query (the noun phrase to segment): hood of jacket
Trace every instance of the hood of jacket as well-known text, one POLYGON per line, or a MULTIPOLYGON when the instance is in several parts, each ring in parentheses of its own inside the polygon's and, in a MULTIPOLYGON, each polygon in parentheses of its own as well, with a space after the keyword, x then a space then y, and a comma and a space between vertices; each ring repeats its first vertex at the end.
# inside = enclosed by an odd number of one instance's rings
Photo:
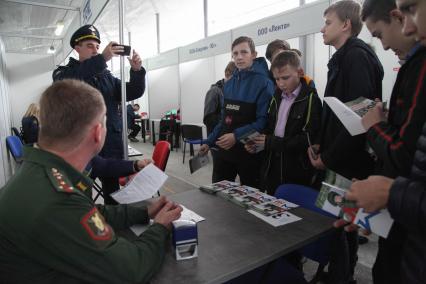
POLYGON ((248 76, 255 74, 261 75, 265 76, 269 78, 269 69, 266 61, 264 57, 257 57, 253 62, 252 66, 247 69, 241 70, 238 69, 234 70, 233 75, 239 77, 240 79, 244 79, 248 76))

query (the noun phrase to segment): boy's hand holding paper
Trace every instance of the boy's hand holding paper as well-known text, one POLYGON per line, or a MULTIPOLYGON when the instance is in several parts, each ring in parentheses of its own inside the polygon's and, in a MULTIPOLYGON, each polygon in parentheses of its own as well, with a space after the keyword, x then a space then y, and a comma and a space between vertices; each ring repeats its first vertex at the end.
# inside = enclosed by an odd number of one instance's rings
POLYGON ((377 102, 375 106, 368 111, 362 118, 361 122, 365 129, 367 130, 373 126, 374 125, 382 121, 386 121, 387 120, 386 115, 384 111, 384 107, 382 102, 377 102))

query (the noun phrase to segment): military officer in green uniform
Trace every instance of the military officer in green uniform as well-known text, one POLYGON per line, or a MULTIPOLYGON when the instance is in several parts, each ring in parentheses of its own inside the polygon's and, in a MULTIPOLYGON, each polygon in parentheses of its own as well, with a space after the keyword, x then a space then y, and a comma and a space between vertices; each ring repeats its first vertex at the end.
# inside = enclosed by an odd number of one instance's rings
POLYGON ((167 200, 163 197, 146 208, 138 208, 125 205, 107 206, 95 205, 87 193, 91 189, 92 181, 82 173, 86 165, 102 148, 106 134, 105 119, 106 108, 102 96, 97 90, 83 82, 72 80, 64 80, 55 83, 43 93, 40 103, 41 108, 39 141, 38 148, 24 148, 24 162, 18 171, 0 191, 0 283, 145 283, 158 271, 164 258, 171 222, 179 218, 182 208, 167 200), (134 224, 147 224, 150 218, 155 221, 137 240, 129 241, 117 236, 114 231, 127 228, 134 224))

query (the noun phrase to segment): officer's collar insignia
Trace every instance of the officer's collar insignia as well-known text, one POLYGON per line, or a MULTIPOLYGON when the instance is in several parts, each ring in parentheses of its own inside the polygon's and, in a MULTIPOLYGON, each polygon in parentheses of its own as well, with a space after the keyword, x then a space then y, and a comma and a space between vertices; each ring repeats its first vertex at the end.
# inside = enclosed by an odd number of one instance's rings
POLYGON ((111 227, 106 223, 103 216, 99 212, 95 206, 90 212, 89 212, 82 218, 81 223, 92 239, 98 241, 107 241, 112 239, 113 235, 113 231, 111 227))
POLYGON ((79 181, 77 185, 76 185, 81 191, 85 191, 88 187, 81 181, 80 182, 79 181))
POLYGON ((49 177, 52 184, 57 191, 69 193, 74 192, 74 188, 68 180, 59 170, 55 168, 50 168, 52 169, 47 169, 47 173, 49 177))

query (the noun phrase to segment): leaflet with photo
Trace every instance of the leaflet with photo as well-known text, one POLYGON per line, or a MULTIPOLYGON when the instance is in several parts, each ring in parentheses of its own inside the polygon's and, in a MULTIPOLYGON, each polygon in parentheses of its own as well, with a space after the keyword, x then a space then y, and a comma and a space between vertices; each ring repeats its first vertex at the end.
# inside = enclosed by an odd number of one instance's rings
POLYGON ((262 220, 266 222, 275 227, 276 227, 288 224, 297 221, 303 219, 291 213, 284 211, 283 212, 274 214, 275 215, 266 216, 254 210, 249 210, 247 211, 262 220))
MULTIPOLYGON (((242 135, 239 141, 243 144, 255 144, 254 141, 254 140, 257 136, 261 135, 260 133, 253 129, 248 132, 242 135)), ((257 153, 263 150, 264 150, 264 145, 256 145, 256 149, 255 153, 257 153)))
POLYGON ((235 200, 236 197, 242 197, 259 191, 258 189, 243 185, 226 189, 219 192, 217 194, 225 199, 233 201, 237 204, 243 206, 243 205, 239 203, 239 200, 235 200))
POLYGON ((337 178, 334 184, 330 184, 324 181, 315 205, 337 217, 342 218, 346 221, 357 225, 382 237, 386 238, 393 223, 393 220, 386 209, 371 213, 365 213, 363 209, 357 207, 355 202, 351 201, 345 199, 345 194, 350 186, 351 182, 349 180, 343 181, 346 185, 343 187, 337 186, 336 184, 342 184, 342 176, 335 175, 337 178))
POLYGON ((214 193, 230 188, 234 187, 239 186, 239 183, 235 182, 227 181, 228 180, 224 180, 222 181, 221 181, 207 185, 200 186, 199 189, 208 193, 214 194, 214 193))
POLYGON ((362 117, 368 112, 368 110, 375 106, 376 102, 372 100, 362 97, 360 97, 350 102, 344 103, 335 97, 325 97, 324 100, 333 111, 342 123, 352 136, 358 135, 366 132, 366 130, 363 126, 361 122, 362 117))
POLYGON ((285 200, 283 199, 276 199, 271 201, 260 204, 253 205, 251 208, 255 211, 265 216, 270 216, 282 213, 291 209, 299 207, 299 205, 293 203, 285 200))
POLYGON ((189 161, 190 173, 192 174, 199 169, 203 167, 209 163, 209 160, 208 155, 203 155, 197 154, 197 155, 190 159, 189 161))
POLYGON ((258 191, 260 192, 255 192, 247 195, 234 197, 235 201, 239 203, 242 207, 248 208, 252 207, 255 205, 257 205, 269 202, 274 201, 276 198, 265 193, 258 191))

